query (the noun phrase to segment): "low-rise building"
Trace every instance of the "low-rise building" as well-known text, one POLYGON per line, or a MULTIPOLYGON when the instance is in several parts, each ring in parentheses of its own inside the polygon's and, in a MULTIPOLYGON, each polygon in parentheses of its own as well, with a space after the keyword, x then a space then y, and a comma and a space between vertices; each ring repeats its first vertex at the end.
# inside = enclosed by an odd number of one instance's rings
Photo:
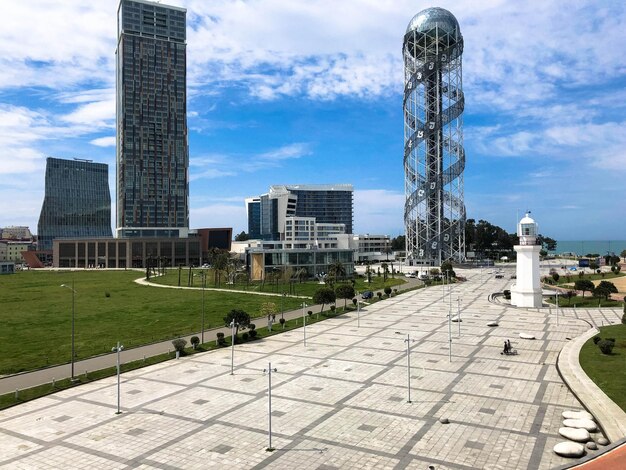
POLYGON ((352 246, 355 251, 355 262, 387 261, 395 261, 395 256, 390 249, 391 245, 391 240, 389 235, 375 235, 365 234, 363 235, 354 235, 352 239, 352 246))
POLYGON ((31 241, 20 241, 4 240, 0 240, 0 261, 7 261, 17 263, 21 263, 25 261, 22 256, 22 252, 28 251, 33 248, 31 241))

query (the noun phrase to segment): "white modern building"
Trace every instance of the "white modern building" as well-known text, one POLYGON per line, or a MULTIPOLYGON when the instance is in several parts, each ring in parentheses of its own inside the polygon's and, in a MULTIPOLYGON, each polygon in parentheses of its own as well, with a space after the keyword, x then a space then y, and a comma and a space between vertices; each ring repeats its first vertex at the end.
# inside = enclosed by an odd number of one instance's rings
POLYGON ((541 245, 537 244, 538 229, 538 225, 530 216, 528 211, 518 224, 519 245, 513 246, 517 254, 516 281, 511 287, 511 304, 520 307, 527 307, 538 308, 542 306, 542 290, 540 282, 539 258, 541 245))

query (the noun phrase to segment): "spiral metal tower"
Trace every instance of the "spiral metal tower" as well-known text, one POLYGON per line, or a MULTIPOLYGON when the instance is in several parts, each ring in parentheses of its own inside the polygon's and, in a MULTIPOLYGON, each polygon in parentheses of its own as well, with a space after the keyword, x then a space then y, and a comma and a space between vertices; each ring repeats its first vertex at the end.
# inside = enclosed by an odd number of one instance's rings
POLYGON ((465 164, 465 155, 463 147, 462 114, 464 107, 464 97, 462 89, 462 62, 463 40, 457 20, 449 11, 441 8, 428 8, 415 15, 408 25, 403 42, 403 52, 405 79, 403 106, 404 116, 405 227, 407 258, 419 264, 438 265, 449 258, 460 262, 465 256, 465 240, 464 229, 466 216, 463 198, 463 172, 465 164))

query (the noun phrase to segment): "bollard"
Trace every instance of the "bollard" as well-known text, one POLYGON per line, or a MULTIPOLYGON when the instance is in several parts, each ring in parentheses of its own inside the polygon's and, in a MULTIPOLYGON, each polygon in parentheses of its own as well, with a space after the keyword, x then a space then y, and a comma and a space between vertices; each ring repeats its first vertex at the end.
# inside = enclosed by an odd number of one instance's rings
POLYGON ((18 400, 19 398, 19 389, 16 389, 15 392, 15 400, 18 400))
POLYGON ((146 360, 146 356, 144 354, 143 356, 143 362, 147 361, 146 360))
POLYGON ((88 377, 88 372, 86 369, 84 373, 86 380, 88 377))
POLYGON ((52 381, 52 388, 54 389, 56 385, 55 383, 55 379, 53 376, 52 381))

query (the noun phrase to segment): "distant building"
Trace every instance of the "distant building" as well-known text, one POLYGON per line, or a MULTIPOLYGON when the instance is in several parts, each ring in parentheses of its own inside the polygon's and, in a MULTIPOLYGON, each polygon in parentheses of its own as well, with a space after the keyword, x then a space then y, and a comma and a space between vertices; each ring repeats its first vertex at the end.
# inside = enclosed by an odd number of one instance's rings
POLYGON ((394 261, 396 256, 392 254, 390 247, 391 245, 391 240, 389 235, 374 235, 367 234, 363 235, 353 235, 353 245, 355 249, 355 261, 359 262, 370 261, 394 261))
POLYGON ((159 260, 166 267, 201 265, 201 237, 191 237, 179 239, 173 238, 150 238, 104 238, 58 239, 54 240, 54 252, 53 266, 64 268, 145 268, 148 264, 155 265, 159 260))
POLYGON ((22 263, 24 260, 22 256, 22 253, 33 249, 33 245, 32 242, 28 241, 0 240, 0 261, 5 261, 18 263, 22 263))
POLYGON ((45 196, 38 224, 38 244, 39 250, 52 250, 54 239, 66 237, 112 237, 111 226, 111 205, 108 181, 108 165, 80 159, 68 160, 49 157, 47 161, 45 179, 45 196))
POLYGON ((231 250, 232 236, 232 228, 202 228, 194 230, 201 239, 201 243, 202 259, 204 260, 208 259, 208 252, 212 249, 217 249, 229 251, 231 250))
POLYGON ((29 241, 33 239, 32 233, 27 226, 8 226, 10 227, 5 227, 0 230, 1 233, 0 237, 1 239, 16 240, 29 240, 29 241))
POLYGON ((118 47, 116 52, 117 76, 117 200, 116 231, 118 237, 187 237, 189 229, 189 190, 188 173, 189 169, 186 88, 186 9, 140 0, 120 0, 118 12, 118 47))
POLYGON ((0 261, 0 275, 3 274, 13 274, 15 271, 15 263, 12 262, 0 261))
POLYGON ((251 238, 260 238, 266 240, 284 240, 287 219, 291 217, 306 218, 314 218, 317 224, 331 224, 335 226, 343 225, 343 233, 352 233, 353 227, 353 187, 349 184, 337 184, 335 185, 277 185, 271 186, 269 192, 260 196, 246 199, 246 205, 248 217, 248 232, 251 238))
POLYGON ((261 238, 261 201, 260 197, 245 198, 246 209, 248 222, 248 235, 250 239, 257 239, 261 238))

